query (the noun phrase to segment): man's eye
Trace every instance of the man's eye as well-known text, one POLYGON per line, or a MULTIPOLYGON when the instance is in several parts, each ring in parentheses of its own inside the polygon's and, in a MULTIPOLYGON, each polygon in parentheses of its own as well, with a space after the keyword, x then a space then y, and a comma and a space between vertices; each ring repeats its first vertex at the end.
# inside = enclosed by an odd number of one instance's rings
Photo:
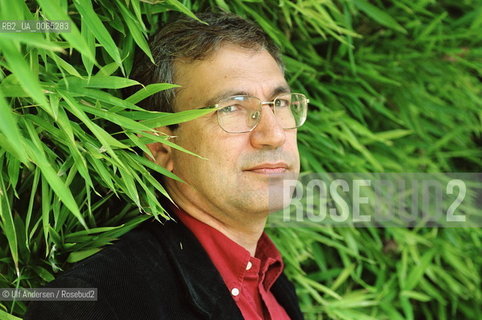
POLYGON ((224 107, 223 108, 219 110, 219 112, 226 113, 232 113, 240 110, 241 109, 239 105, 232 105, 224 107))
POLYGON ((290 103, 290 101, 285 99, 277 99, 275 103, 275 106, 278 107, 289 107, 290 103))

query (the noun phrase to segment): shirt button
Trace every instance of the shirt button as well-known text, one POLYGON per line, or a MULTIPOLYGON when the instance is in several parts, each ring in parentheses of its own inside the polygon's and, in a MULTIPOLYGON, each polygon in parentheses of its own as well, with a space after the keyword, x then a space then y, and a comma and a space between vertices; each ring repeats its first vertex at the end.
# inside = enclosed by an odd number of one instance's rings
POLYGON ((234 288, 231 290, 231 294, 234 296, 238 296, 240 292, 238 288, 234 288))
POLYGON ((246 270, 250 270, 252 266, 252 264, 249 260, 246 266, 246 270))

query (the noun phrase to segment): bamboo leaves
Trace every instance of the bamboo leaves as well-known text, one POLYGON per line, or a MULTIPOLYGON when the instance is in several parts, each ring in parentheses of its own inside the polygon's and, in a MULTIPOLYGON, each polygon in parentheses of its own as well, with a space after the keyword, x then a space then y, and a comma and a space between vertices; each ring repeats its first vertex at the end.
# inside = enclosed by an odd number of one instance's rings
POLYGON ((130 96, 125 99, 127 101, 131 103, 135 104, 156 93, 160 91, 172 89, 180 86, 176 85, 163 83, 157 83, 155 84, 150 84, 140 89, 136 92, 130 96))
MULTIPOLYGON (((152 58, 147 39, 176 11, 196 19, 195 12, 226 10, 250 18, 262 26, 283 50, 287 81, 294 90, 305 93, 311 100, 308 122, 297 131, 302 168, 304 172, 421 172, 480 171, 482 155, 480 150, 482 90, 480 79, 482 67, 481 1, 373 1, 363 0, 287 1, 202 0, 198 1, 42 0, 25 2, 0 0, 0 19, 49 19, 70 21, 71 33, 0 33, 0 283, 0 287, 23 286, 37 287, 52 279, 57 271, 96 252, 152 215, 166 215, 157 197, 167 193, 155 174, 179 180, 176 175, 150 161, 148 143, 162 143, 193 156, 200 156, 175 144, 171 137, 157 132, 157 128, 206 116, 215 110, 194 110, 173 114, 143 110, 137 103, 163 90, 175 90, 176 84, 141 84, 128 78, 130 70, 136 66, 132 55, 136 49, 152 58), (120 90, 129 87, 139 89, 129 97, 121 97, 120 90)), ((481 319, 481 233, 479 229, 340 229, 313 224, 302 228, 275 228, 268 230, 283 254, 287 273, 295 282, 306 319, 481 319)), ((14 318, 3 309, 20 316, 25 307, 21 302, 11 305, 1 303, 0 318, 14 318)))
MULTIPOLYGON (((74 199, 71 192, 65 184, 60 178, 49 160, 46 156, 43 145, 35 129, 32 124, 24 120, 23 122, 31 140, 28 140, 26 148, 27 153, 32 160, 40 169, 43 176, 57 195, 59 200, 63 202, 72 213, 79 221, 84 228, 88 228, 75 200, 74 199)), ((44 203, 50 202, 48 201, 44 203)))
POLYGON ((120 54, 118 49, 114 41, 108 31, 103 24, 98 16, 93 9, 92 4, 90 0, 81 0, 83 1, 75 0, 75 5, 82 18, 83 23, 85 23, 91 33, 95 35, 96 38, 106 51, 119 66, 122 66, 122 62, 120 54))
POLYGON ((388 27, 403 33, 406 33, 406 30, 393 18, 388 14, 382 10, 375 6, 364 0, 353 0, 355 6, 372 18, 381 24, 388 27))
POLYGON ((0 45, 3 54, 10 69, 13 70, 16 79, 27 93, 46 111, 51 115, 53 114, 38 80, 34 76, 31 71, 31 68, 23 58, 19 44, 9 40, 0 38, 0 45))
POLYGON ((154 62, 152 55, 143 32, 139 27, 139 22, 133 14, 125 7, 123 3, 119 2, 116 2, 120 10, 120 14, 121 14, 134 40, 137 44, 142 50, 151 60, 154 64, 154 62))
POLYGON ((0 89, 0 114, 2 115, 0 118, 0 145, 4 148, 8 150, 14 155, 22 162, 27 163, 27 156, 23 147, 24 140, 22 135, 18 127, 16 117, 7 103, 0 89))
POLYGON ((75 24, 74 25, 72 21, 67 13, 67 8, 64 4, 63 6, 60 1, 38 0, 39 4, 47 18, 53 20, 60 20, 67 21, 71 23, 71 32, 62 33, 62 37, 64 37, 69 43, 69 44, 79 52, 87 59, 95 63, 95 58, 92 52, 88 48, 86 41, 84 40, 75 24))

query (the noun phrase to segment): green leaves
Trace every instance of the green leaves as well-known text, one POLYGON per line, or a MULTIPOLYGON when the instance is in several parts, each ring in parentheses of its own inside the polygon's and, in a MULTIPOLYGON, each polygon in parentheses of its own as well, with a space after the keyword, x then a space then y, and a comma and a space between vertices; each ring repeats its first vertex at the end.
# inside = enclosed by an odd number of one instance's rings
POLYGON ((81 53, 84 58, 91 60, 89 61, 95 62, 95 58, 88 46, 86 41, 81 35, 76 25, 72 21, 67 13, 67 7, 58 0, 50 1, 52 0, 39 0, 37 1, 46 17, 51 20, 63 20, 71 22, 71 32, 66 32, 61 34, 68 42, 71 46, 81 53))
POLYGON ((85 23, 91 33, 93 33, 99 42, 104 48, 106 51, 119 66, 122 66, 121 56, 117 47, 114 41, 109 33, 94 10, 92 4, 90 0, 75 0, 74 2, 76 7, 82 18, 83 23, 85 23))
POLYGON ((156 93, 165 90, 172 89, 180 86, 176 85, 163 83, 157 83, 155 84, 150 84, 138 90, 137 92, 126 98, 126 101, 135 104, 156 93))
POLYGON ((195 14, 179 1, 177 0, 167 0, 168 5, 169 4, 176 10, 183 13, 188 16, 201 22, 202 22, 201 20, 197 18, 195 14))
POLYGON ((134 40, 139 47, 150 59, 154 64, 154 60, 153 58, 145 37, 143 33, 145 31, 140 28, 139 20, 126 8, 122 2, 118 1, 116 3, 119 9, 124 21, 126 24, 134 40))
POLYGON ((41 171, 43 176, 57 195, 59 200, 63 202, 70 211, 79 221, 83 227, 88 228, 74 198, 73 197, 71 192, 60 178, 45 155, 42 144, 34 128, 31 123, 24 121, 23 123, 28 131, 31 141, 28 141, 26 151, 32 161, 38 166, 41 171))
MULTIPOLYGON (((51 281, 64 264, 79 261, 96 252, 150 216, 166 215, 156 195, 168 193, 150 173, 155 171, 174 179, 181 180, 170 172, 157 166, 142 155, 146 143, 166 143, 175 148, 188 152, 169 141, 156 136, 152 139, 142 138, 155 129, 151 125, 172 124, 192 119, 213 111, 188 112, 177 116, 144 110, 134 104, 160 91, 177 87, 173 84, 152 84, 146 87, 120 73, 125 71, 123 63, 133 57, 122 57, 117 42, 130 42, 129 37, 114 37, 108 19, 125 16, 127 20, 120 20, 146 53, 151 55, 145 38, 146 30, 138 20, 143 18, 144 5, 138 2, 129 4, 117 3, 122 8, 112 11, 111 3, 106 2, 100 11, 99 4, 89 1, 64 2, 38 1, 40 16, 51 19, 69 20, 72 24, 72 33, 0 34, 0 253, 1 287, 38 287, 46 281, 51 281), (137 85, 141 88, 126 101, 119 97, 119 89, 137 85), (81 19, 82 33, 75 26, 77 18, 81 19), (116 203, 122 203, 116 210, 116 203)), ((6 306, 17 315, 26 309, 22 302, 6 306)), ((26 6, 18 6, 18 16, 31 14, 26 6)))
POLYGON ((353 0, 356 7, 365 13, 379 23, 385 26, 393 29, 406 34, 406 31, 401 25, 397 23, 397 21, 384 11, 364 0, 353 0))
POLYGON ((21 320, 21 318, 14 316, 0 309, 0 317, 1 315, 2 319, 9 320, 21 320))
MULTIPOLYGON (((6 238, 10 252, 11 256, 13 260, 17 277, 20 276, 19 264, 18 247, 17 231, 14 223, 13 216, 10 214, 11 208, 12 210, 10 200, 7 196, 6 192, 7 190, 5 182, 6 181, 0 180, 0 226, 6 238)), ((1 163, 0 165, 0 169, 4 170, 1 163)))
MULTIPOLYGON (((39 287, 74 262, 85 259, 150 217, 165 214, 157 196, 167 193, 154 174, 181 180, 172 173, 148 160, 147 143, 162 143, 193 156, 199 156, 173 143, 167 136, 150 134, 158 127, 184 122, 208 114, 214 110, 193 110, 172 114, 144 110, 135 104, 154 94, 179 87, 174 84, 141 84, 128 78, 129 71, 136 66, 133 59, 134 49, 152 57, 147 39, 176 11, 196 19, 196 12, 226 10, 258 22, 283 50, 287 80, 294 91, 305 92, 311 101, 308 122, 297 131, 303 172, 435 172, 480 171, 482 155, 480 150, 482 90, 480 79, 482 64, 481 3, 473 0, 453 2, 340 0, 314 1, 255 1, 233 0, 170 1, 44 0, 25 2, 0 0, 1 19, 50 19, 71 21, 72 33, 0 33, 0 283, 0 287, 39 287), (123 100, 120 89, 137 86, 137 92, 123 100)), ((481 319, 481 229, 360 229, 323 227, 314 224, 303 228, 277 228, 268 230, 283 254, 288 274, 295 282, 306 319, 481 319)), ((23 303, 1 303, 0 318, 14 319, 26 309, 23 303)))
POLYGON ((0 89, 0 113, 3 117, 0 117, 0 130, 3 134, 1 135, 0 144, 3 148, 9 149, 11 153, 15 155, 20 161, 26 163, 27 161, 27 156, 23 147, 22 148, 24 141, 22 135, 18 127, 16 118, 4 97, 0 89))
POLYGON ((65 51, 61 46, 54 43, 46 39, 39 33, 0 33, 0 38, 14 41, 29 45, 37 48, 49 50, 55 52, 60 52, 65 53, 65 51))
POLYGON ((98 248, 93 248, 85 250, 72 252, 67 259, 67 262, 72 263, 74 263, 82 260, 100 251, 102 249, 98 248))
POLYGON ((115 89, 119 89, 135 85, 139 85, 140 83, 134 80, 129 79, 121 77, 111 76, 96 75, 88 78, 72 77, 64 78, 66 88, 74 87, 73 88, 85 87, 83 88, 92 88, 115 89))
POLYGON ((30 66, 26 63, 20 50, 19 44, 12 41, 0 38, 0 44, 3 55, 4 55, 9 67, 13 72, 16 79, 21 85, 24 90, 46 111, 52 115, 52 111, 46 99, 38 80, 31 71, 30 66))

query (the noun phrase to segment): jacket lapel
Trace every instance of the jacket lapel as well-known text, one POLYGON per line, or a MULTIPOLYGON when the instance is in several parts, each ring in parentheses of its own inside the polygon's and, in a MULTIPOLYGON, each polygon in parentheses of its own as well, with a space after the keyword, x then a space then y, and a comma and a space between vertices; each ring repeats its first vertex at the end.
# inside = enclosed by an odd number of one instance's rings
POLYGON ((279 303, 283 306, 285 310, 292 320, 303 320, 304 318, 299 307, 298 299, 296 295, 295 289, 293 285, 287 278, 283 272, 272 287, 271 290, 279 303))

